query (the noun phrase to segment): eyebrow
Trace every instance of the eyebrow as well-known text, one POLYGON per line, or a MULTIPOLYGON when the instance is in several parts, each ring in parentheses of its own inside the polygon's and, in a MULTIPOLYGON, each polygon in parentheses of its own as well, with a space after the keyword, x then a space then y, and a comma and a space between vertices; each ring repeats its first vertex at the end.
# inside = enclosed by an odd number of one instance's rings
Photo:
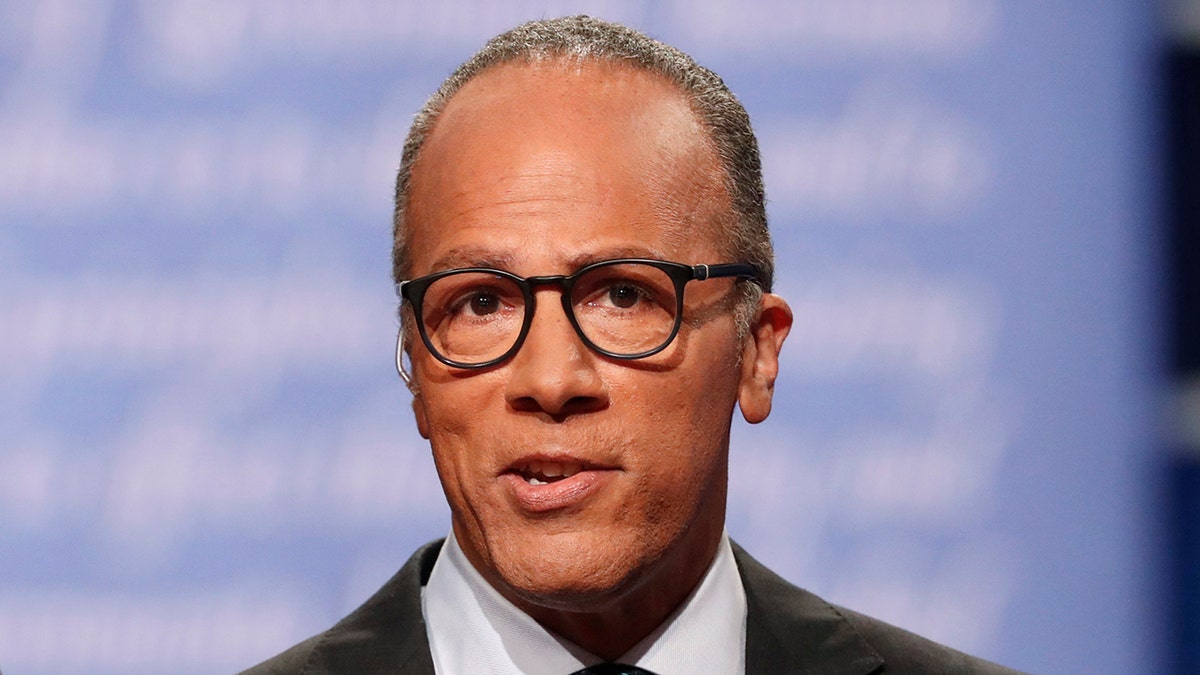
MULTIPOLYGON (((513 253, 495 251, 480 247, 469 246, 452 249, 437 259, 431 266, 430 273, 462 268, 493 268, 512 272, 515 260, 513 253)), ((646 246, 636 245, 623 245, 603 248, 596 250, 579 253, 568 259, 566 266, 569 274, 592 263, 623 258, 645 258, 659 260, 668 260, 661 252, 646 246)))
POLYGON ((645 258, 659 260, 668 259, 660 252, 645 246, 626 245, 605 248, 576 255, 569 260, 568 267, 573 272, 587 265, 608 260, 627 258, 645 258))
POLYGON ((481 267, 509 270, 513 262, 513 256, 509 253, 498 252, 480 247, 465 247, 452 249, 432 263, 430 272, 434 273, 451 269, 481 267))

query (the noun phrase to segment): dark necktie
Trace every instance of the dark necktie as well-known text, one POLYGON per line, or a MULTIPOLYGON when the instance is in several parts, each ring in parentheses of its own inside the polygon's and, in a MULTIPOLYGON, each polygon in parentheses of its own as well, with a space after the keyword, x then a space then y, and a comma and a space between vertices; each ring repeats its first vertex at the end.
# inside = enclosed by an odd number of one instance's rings
POLYGON ((571 674, 572 675, 656 675, 650 671, 635 666, 617 663, 603 663, 588 667, 571 674))

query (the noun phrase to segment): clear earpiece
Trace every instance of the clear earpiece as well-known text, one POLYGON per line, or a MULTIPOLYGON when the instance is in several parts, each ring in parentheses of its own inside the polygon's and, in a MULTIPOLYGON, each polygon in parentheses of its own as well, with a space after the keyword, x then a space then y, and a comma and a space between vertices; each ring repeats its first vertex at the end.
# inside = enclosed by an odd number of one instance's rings
POLYGON ((401 327, 398 332, 396 341, 395 360, 395 366, 400 377, 407 387, 412 389, 412 382, 411 377, 404 363, 405 346, 404 341, 405 330, 401 327))

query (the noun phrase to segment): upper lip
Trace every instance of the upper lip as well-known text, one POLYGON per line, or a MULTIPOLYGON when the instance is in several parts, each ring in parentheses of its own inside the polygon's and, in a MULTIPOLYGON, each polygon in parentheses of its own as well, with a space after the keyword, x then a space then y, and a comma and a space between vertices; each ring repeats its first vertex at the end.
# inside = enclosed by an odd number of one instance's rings
POLYGON ((548 455, 538 454, 520 458, 509 465, 503 473, 515 473, 527 478, 531 476, 536 476, 540 478, 567 478, 583 471, 612 469, 611 465, 605 464, 565 455, 548 455))

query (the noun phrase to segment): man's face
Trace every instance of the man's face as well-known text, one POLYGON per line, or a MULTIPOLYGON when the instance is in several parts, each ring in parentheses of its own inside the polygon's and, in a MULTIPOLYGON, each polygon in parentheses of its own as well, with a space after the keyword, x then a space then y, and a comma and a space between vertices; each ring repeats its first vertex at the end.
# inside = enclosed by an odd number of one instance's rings
MULTIPOLYGON (((613 360, 590 351, 573 331, 553 287, 538 288, 534 322, 521 350, 510 361, 479 371, 456 370, 437 362, 419 341, 413 346, 414 408, 421 433, 431 441, 435 462, 452 511, 454 532, 474 566, 505 595, 522 606, 602 612, 647 583, 695 583, 711 559, 724 524, 729 426, 733 408, 754 376, 754 338, 738 339, 733 316, 733 281, 719 279, 688 284, 683 325, 676 340, 662 353, 640 361, 613 360), (533 474, 572 474, 544 485, 527 480, 533 474)), ((718 244, 715 221, 729 211, 719 166, 684 98, 668 83, 643 72, 601 65, 544 64, 495 66, 467 84, 449 103, 413 170, 408 216, 411 276, 466 266, 498 267, 522 276, 571 274, 587 263, 621 257, 643 257, 694 264, 730 262, 718 244)))

